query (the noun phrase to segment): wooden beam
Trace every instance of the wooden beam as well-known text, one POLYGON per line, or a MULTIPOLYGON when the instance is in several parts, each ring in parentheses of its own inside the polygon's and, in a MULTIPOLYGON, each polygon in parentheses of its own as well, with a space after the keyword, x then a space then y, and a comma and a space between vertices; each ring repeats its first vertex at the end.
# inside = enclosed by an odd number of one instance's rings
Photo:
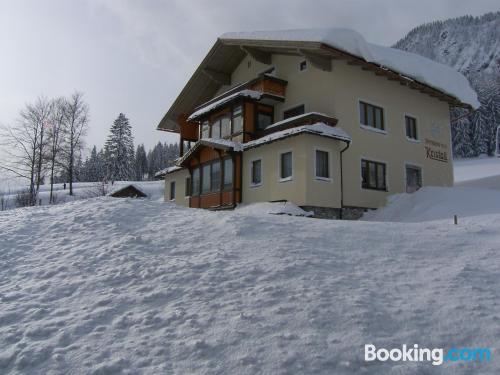
POLYGON ((211 79, 217 83, 224 85, 230 85, 231 81, 231 78, 229 74, 222 72, 217 71, 210 69, 206 68, 202 70, 204 74, 205 74, 211 79))
POLYGON ((325 56, 311 53, 308 51, 303 50, 299 50, 299 53, 313 66, 324 71, 331 71, 332 69, 332 64, 331 59, 329 56, 325 56))
POLYGON ((254 48, 250 47, 242 46, 240 48, 254 59, 259 62, 266 65, 270 65, 272 63, 271 54, 272 53, 268 52, 254 48))

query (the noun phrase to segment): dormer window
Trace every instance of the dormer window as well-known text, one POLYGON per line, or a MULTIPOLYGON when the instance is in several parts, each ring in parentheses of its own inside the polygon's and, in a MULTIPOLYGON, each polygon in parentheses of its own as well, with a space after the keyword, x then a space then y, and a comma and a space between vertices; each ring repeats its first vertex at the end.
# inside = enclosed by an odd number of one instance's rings
POLYGON ((307 68, 307 60, 304 60, 299 63, 299 71, 305 71, 307 68))

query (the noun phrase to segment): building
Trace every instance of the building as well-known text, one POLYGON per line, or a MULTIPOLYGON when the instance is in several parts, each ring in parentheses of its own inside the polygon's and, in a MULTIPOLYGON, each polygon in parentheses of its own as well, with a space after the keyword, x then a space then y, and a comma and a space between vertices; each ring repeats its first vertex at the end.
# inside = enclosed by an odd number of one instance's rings
POLYGON ((389 194, 414 191, 424 185, 451 186, 453 182, 449 107, 474 108, 478 106, 477 97, 464 76, 448 67, 416 55, 367 43, 358 33, 343 29, 313 29, 267 32, 227 33, 218 39, 159 124, 157 129, 179 133, 181 142, 178 164, 165 175, 165 198, 185 206, 218 209, 232 207, 239 203, 286 200, 312 211, 319 217, 357 217, 364 209, 381 207, 389 194))

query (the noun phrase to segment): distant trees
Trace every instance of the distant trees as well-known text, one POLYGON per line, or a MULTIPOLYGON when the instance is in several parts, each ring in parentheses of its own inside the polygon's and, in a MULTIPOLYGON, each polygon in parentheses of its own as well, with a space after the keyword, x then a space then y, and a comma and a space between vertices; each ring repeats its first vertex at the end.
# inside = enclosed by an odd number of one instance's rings
MULTIPOLYGON (((82 181, 107 183, 105 181, 155 179, 155 173, 173 164, 179 153, 179 144, 157 143, 152 150, 147 151, 143 144, 138 145, 135 152, 130 122, 124 113, 120 113, 111 126, 109 135, 103 149, 93 146, 88 155, 84 155, 84 139, 89 125, 89 108, 81 92, 76 92, 69 97, 50 99, 39 97, 34 103, 29 103, 20 111, 18 121, 11 126, 0 127, 0 144, 5 160, 0 160, 0 170, 7 171, 27 180, 27 188, 16 200, 16 205, 36 205, 41 184, 50 183, 49 203, 55 203, 54 183, 66 181, 69 185, 69 194, 74 195, 73 182, 82 181)), ((1 207, 5 206, 5 200, 0 200, 1 207)))

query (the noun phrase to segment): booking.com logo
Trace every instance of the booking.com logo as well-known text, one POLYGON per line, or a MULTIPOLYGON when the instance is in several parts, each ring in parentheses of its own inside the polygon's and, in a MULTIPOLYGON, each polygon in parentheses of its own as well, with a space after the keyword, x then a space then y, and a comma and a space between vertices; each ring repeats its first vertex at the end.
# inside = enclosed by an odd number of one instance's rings
POLYGON ((408 346, 405 344, 400 348, 387 349, 383 348, 377 349, 375 345, 368 343, 365 347, 365 361, 373 361, 377 360, 383 362, 387 361, 400 362, 432 362, 433 365, 441 365, 445 362, 470 361, 491 361, 491 348, 451 348, 445 353, 444 349, 440 348, 421 348, 416 344, 408 346))

